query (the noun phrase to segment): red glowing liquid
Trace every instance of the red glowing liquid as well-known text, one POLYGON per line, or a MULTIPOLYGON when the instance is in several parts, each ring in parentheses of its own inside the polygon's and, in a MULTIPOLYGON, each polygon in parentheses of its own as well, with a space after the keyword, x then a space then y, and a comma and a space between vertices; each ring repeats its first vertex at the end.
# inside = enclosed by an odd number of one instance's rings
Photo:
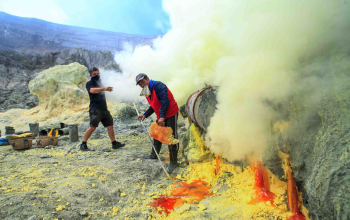
POLYGON ((173 184, 173 188, 171 196, 161 196, 153 201, 149 205, 157 210, 159 206, 162 210, 158 212, 161 214, 163 210, 167 215, 171 212, 170 211, 181 206, 187 201, 182 198, 190 199, 186 202, 192 205, 195 199, 198 203, 207 196, 215 194, 207 192, 212 188, 207 182, 201 180, 197 180, 191 183, 181 182, 173 184))
POLYGON ((214 170, 215 175, 218 175, 219 171, 220 159, 217 154, 216 157, 216 168, 214 170))
POLYGON ((305 220, 305 219, 304 215, 299 212, 298 202, 298 198, 297 191, 296 187, 291 170, 288 170, 288 176, 287 189, 287 193, 288 203, 290 210, 294 215, 291 217, 287 219, 289 220, 305 220))
POLYGON ((255 192, 252 199, 248 204, 255 204, 261 202, 265 202, 270 201, 273 206, 274 204, 274 200, 275 194, 271 192, 270 191, 270 187, 268 173, 266 168, 264 168, 261 161, 258 161, 252 160, 250 166, 254 173, 254 177, 255 181, 254 186, 255 192))
POLYGON ((291 217, 286 220, 306 220, 305 216, 303 214, 299 213, 297 214, 295 214, 291 217))

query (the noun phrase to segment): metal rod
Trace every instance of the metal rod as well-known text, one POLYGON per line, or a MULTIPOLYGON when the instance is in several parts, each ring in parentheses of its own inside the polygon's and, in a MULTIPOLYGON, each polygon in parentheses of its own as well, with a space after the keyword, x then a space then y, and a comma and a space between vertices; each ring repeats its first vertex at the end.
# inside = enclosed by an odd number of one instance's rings
MULTIPOLYGON (((164 171, 167 175, 169 178, 170 180, 170 176, 169 174, 164 167, 162 162, 161 161, 161 160, 157 152, 151 139, 149 135, 149 133, 144 124, 142 120, 140 121, 148 137, 150 142, 151 142, 152 146, 153 149, 156 154, 157 157, 164 171)), ((135 103, 133 103, 138 116, 139 116, 139 112, 138 111, 135 103)))

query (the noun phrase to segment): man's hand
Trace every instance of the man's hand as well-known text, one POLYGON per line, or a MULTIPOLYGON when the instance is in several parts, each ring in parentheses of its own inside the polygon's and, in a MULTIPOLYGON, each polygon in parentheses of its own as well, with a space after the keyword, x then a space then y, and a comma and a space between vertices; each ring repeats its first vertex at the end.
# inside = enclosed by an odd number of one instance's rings
POLYGON ((108 87, 104 87, 104 91, 109 91, 109 92, 113 91, 113 87, 112 87, 106 86, 108 87))
POLYGON ((139 121, 142 121, 146 118, 145 115, 139 115, 138 118, 139 121))
POLYGON ((166 126, 165 125, 165 118, 160 118, 158 121, 158 125, 162 127, 166 126))

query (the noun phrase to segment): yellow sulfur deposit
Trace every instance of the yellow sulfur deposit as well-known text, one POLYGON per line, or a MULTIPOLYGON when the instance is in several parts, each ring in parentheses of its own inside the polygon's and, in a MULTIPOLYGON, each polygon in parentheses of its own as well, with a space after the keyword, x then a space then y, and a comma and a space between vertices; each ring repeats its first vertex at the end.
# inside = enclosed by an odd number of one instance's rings
POLYGON ((170 145, 178 144, 179 142, 179 140, 174 138, 172 134, 173 132, 172 128, 168 127, 162 127, 160 126, 155 122, 151 125, 149 135, 155 139, 165 144, 170 145))
POLYGON ((254 172, 248 167, 242 170, 242 168, 231 164, 221 164, 219 173, 215 175, 216 160, 213 161, 205 163, 190 164, 190 166, 183 174, 189 184, 192 180, 204 180, 213 186, 212 191, 215 195, 205 198, 198 206, 198 211, 186 211, 180 214, 174 211, 169 214, 168 217, 160 216, 160 219, 201 219, 201 213, 205 212, 210 214, 210 215, 214 220, 216 216, 229 219, 267 219, 268 217, 276 219, 285 219, 291 216, 285 203, 287 200, 286 195, 287 183, 282 181, 281 181, 268 170, 269 174, 271 191, 276 194, 275 201, 276 208, 269 202, 263 203, 259 203, 255 205, 248 205, 252 195, 254 192, 253 188, 254 184, 254 172), (226 179, 224 183, 218 180, 223 178, 226 179), (219 191, 222 187, 226 187, 226 190, 219 191), (230 177, 225 174, 231 173, 230 177))
POLYGON ((28 137, 32 137, 33 135, 33 133, 23 133, 25 134, 15 135, 8 135, 5 137, 11 140, 23 138, 28 137))
POLYGON ((190 137, 189 144, 188 148, 189 148, 187 157, 190 162, 201 162, 207 159, 212 153, 206 148, 205 143, 204 137, 202 135, 200 130, 195 124, 191 124, 190 129, 190 137))
POLYGON ((62 211, 62 210, 66 209, 66 207, 62 205, 59 205, 56 209, 56 211, 62 211))

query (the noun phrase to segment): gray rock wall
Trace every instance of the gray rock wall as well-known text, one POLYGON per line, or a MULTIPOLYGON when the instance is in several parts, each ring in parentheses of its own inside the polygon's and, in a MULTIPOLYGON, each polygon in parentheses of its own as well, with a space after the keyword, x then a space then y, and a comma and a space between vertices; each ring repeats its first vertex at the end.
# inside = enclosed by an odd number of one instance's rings
POLYGON ((308 65, 301 68, 299 77, 296 82, 297 90, 294 96, 289 101, 289 107, 284 109, 289 112, 281 111, 279 120, 291 121, 289 129, 285 132, 273 131, 271 144, 265 153, 263 162, 271 171, 281 177, 283 173, 281 166, 281 161, 278 155, 279 148, 290 155, 294 178, 298 189, 302 192, 304 204, 308 209, 313 220, 336 219, 350 219, 350 111, 350 64, 346 56, 338 57, 332 57, 327 55, 308 65))
POLYGON ((30 93, 28 87, 29 81, 35 78, 39 72, 54 66, 57 65, 64 65, 77 62, 89 68, 94 66, 108 70, 120 71, 119 67, 114 60, 111 51, 105 51, 103 52, 99 51, 93 52, 89 50, 73 48, 75 49, 65 49, 57 52, 49 53, 42 55, 23 54, 8 50, 0 50, 0 111, 2 111, 13 108, 31 108, 36 106, 39 102, 38 98, 30 93))

